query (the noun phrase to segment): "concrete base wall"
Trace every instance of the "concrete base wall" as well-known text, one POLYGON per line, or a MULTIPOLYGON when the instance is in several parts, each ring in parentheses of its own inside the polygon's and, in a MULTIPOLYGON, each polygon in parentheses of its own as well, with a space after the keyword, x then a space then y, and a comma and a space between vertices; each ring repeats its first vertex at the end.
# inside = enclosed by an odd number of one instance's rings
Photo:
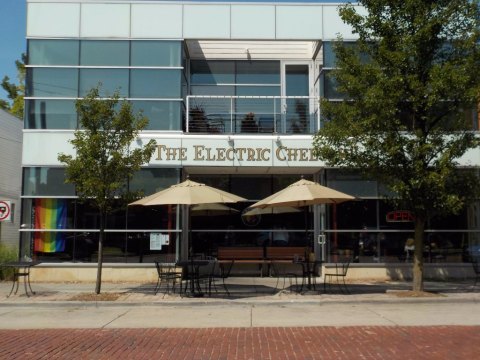
MULTIPOLYGON (((97 264, 60 264, 41 264, 31 269, 31 281, 44 282, 95 282, 97 275, 97 264)), ((137 282, 141 283, 156 282, 158 277, 154 264, 103 264, 102 271, 102 281, 109 282, 137 282)))
MULTIPOLYGON (((385 264, 351 264, 347 274, 347 280, 372 280, 377 281, 400 280, 412 280, 412 268, 413 264, 409 263, 387 263, 385 264)), ((473 268, 471 264, 459 263, 439 263, 431 264, 424 264, 424 278, 434 280, 464 279, 474 277, 473 268)), ((330 272, 335 271, 335 264, 325 264, 323 271, 330 272)))
MULTIPOLYGON (((39 282, 95 282, 97 274, 97 264, 89 264, 43 263, 31 269, 31 280, 39 282)), ((351 264, 347 276, 346 280, 363 281, 411 280, 412 276, 412 264, 351 264)), ((102 281, 109 282, 135 282, 144 283, 157 281, 157 275, 154 264, 103 264, 102 275, 102 281)), ((425 279, 439 280, 460 279, 464 279, 474 277, 474 273, 471 264, 455 263, 424 264, 425 275, 425 279)), ((322 269, 322 273, 335 271, 335 264, 325 264, 322 269)), ((245 276, 259 276, 258 270, 255 272, 245 273, 245 276)))

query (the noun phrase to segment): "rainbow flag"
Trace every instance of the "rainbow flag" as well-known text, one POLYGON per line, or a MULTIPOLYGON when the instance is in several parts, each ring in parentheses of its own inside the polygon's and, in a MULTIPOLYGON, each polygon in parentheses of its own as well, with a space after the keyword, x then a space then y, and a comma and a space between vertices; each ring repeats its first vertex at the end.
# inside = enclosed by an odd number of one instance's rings
MULTIPOLYGON (((34 199, 34 217, 35 229, 65 229, 67 221, 67 205, 66 200, 60 199, 34 199)), ((34 251, 47 253, 60 252, 65 250, 65 234, 62 232, 34 232, 34 251)))

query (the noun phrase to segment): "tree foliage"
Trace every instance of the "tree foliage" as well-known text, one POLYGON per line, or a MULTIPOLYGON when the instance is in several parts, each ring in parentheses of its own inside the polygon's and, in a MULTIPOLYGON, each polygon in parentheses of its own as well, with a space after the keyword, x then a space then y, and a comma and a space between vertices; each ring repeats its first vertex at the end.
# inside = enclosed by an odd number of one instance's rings
POLYGON ((147 126, 149 120, 141 114, 133 114, 131 104, 127 101, 122 101, 119 107, 119 95, 117 91, 110 99, 99 99, 99 87, 91 90, 86 97, 76 102, 76 107, 80 122, 80 128, 74 132, 74 139, 70 141, 75 151, 75 156, 64 154, 58 156, 59 161, 66 165, 66 182, 75 184, 76 191, 80 200, 90 202, 99 210, 100 224, 96 294, 100 293, 103 253, 102 248, 106 216, 114 210, 121 202, 126 203, 133 197, 127 188, 127 182, 142 165, 150 160, 156 143, 152 140, 142 147, 132 146, 132 142, 136 139, 139 132, 147 126))
POLYGON ((354 46, 345 46, 341 39, 335 42, 336 68, 332 73, 338 89, 345 97, 345 102, 332 102, 322 99, 322 114, 326 120, 325 125, 314 138, 314 148, 317 155, 329 165, 355 168, 379 180, 393 191, 398 204, 412 211, 415 217, 414 290, 423 290, 423 242, 425 223, 433 216, 457 212, 478 195, 478 180, 471 171, 459 171, 458 161, 468 150, 479 146, 479 140, 473 131, 474 119, 465 115, 466 111, 475 108, 479 96, 480 64, 480 48, 479 44, 480 14, 477 1, 461 0, 428 1, 424 0, 361 0, 367 15, 362 15, 351 5, 342 6, 339 11, 343 21, 350 25, 359 38, 354 46))
POLYGON ((9 99, 12 100, 12 104, 11 104, 4 100, 0 100, 0 107, 10 112, 15 116, 23 120, 24 108, 25 82, 26 70, 25 66, 26 60, 26 54, 22 53, 21 60, 16 60, 15 62, 17 70, 17 75, 18 85, 11 82, 9 76, 4 76, 1 83, 2 88, 5 90, 9 99))

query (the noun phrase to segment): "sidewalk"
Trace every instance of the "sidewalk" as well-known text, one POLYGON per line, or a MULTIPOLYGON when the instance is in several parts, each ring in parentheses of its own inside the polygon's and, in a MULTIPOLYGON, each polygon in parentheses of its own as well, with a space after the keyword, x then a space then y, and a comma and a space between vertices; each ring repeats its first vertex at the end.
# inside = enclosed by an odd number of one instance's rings
POLYGON ((336 326, 373 326, 480 325, 480 289, 472 290, 472 282, 426 282, 425 289, 434 293, 432 297, 400 297, 410 289, 411 284, 402 282, 380 283, 361 283, 349 284, 350 295, 327 293, 310 291, 301 294, 285 291, 273 292, 276 280, 271 278, 231 278, 229 283, 230 297, 222 293, 211 297, 195 298, 181 297, 177 294, 153 294, 154 284, 103 283, 101 293, 111 295, 111 301, 80 301, 79 296, 89 296, 93 294, 95 285, 91 283, 33 283, 32 287, 36 294, 30 297, 25 296, 23 287, 19 287, 18 294, 6 298, 12 283, 0 283, 0 329, 76 328, 188 328, 249 327, 336 326))
MULTIPOLYGON (((315 291, 304 288, 300 293, 289 289, 289 284, 283 284, 282 280, 277 284, 277 278, 262 277, 233 277, 228 279, 228 286, 231 296, 226 295, 222 287, 218 286, 218 293, 212 293, 212 297, 206 296, 199 298, 193 298, 181 296, 178 291, 166 293, 161 289, 156 296, 154 292, 155 284, 151 283, 144 284, 136 283, 102 283, 101 292, 104 296, 111 295, 107 301, 93 301, 106 306, 117 304, 131 304, 142 305, 165 304, 225 303, 304 302, 318 303, 333 302, 351 303, 366 302, 396 302, 411 301, 415 302, 446 301, 480 301, 480 283, 474 289, 472 280, 457 281, 426 281, 424 287, 426 292, 432 293, 432 297, 404 297, 411 289, 411 283, 398 281, 384 282, 357 282, 348 284, 349 294, 343 294, 336 285, 328 286, 324 292, 323 283, 317 283, 315 291)), ((94 297, 95 283, 51 283, 37 282, 31 284, 35 294, 29 297, 25 296, 24 280, 20 280, 17 294, 7 297, 12 286, 10 281, 0 282, 0 305, 20 305, 53 303, 58 305, 75 302, 90 303, 86 297, 94 297)))

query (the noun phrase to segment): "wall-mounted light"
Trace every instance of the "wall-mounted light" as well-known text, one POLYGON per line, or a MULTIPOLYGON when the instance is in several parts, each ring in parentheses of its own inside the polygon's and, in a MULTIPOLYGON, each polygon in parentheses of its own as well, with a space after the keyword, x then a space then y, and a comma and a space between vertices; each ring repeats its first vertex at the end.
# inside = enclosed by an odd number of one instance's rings
POLYGON ((227 140, 229 145, 232 146, 234 145, 234 139, 230 136, 229 135, 227 140))
POLYGON ((280 136, 277 136, 275 141, 277 145, 281 145, 282 144, 280 136))

